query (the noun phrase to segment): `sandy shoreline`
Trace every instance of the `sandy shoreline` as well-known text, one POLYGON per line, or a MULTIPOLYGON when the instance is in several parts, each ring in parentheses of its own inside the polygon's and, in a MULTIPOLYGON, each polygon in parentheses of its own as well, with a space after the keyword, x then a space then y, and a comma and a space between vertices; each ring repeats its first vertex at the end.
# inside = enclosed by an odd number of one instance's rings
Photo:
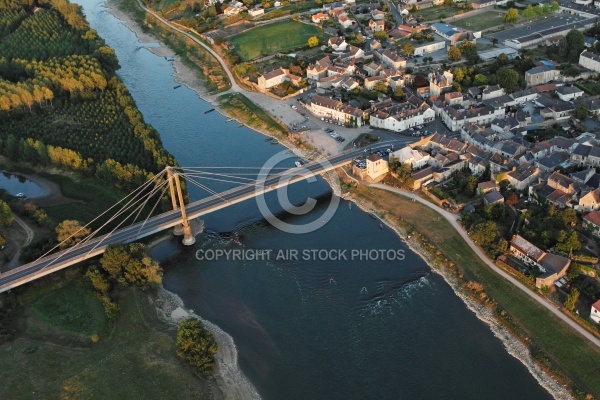
MULTIPOLYGON (((164 319, 173 323, 178 319, 190 315, 203 321, 215 336, 219 345, 219 371, 217 375, 217 382, 227 398, 254 399, 260 397, 252 384, 243 374, 237 364, 237 351, 232 338, 217 326, 184 309, 183 301, 176 295, 163 289, 160 296, 168 299, 162 304, 170 304, 171 308, 166 309, 164 319)), ((465 294, 458 281, 444 270, 431 267, 432 271, 440 275, 448 284, 454 292, 475 315, 480 320, 489 326, 494 335, 500 339, 508 353, 520 361, 538 382, 543 387, 556 399, 572 399, 571 393, 539 367, 532 358, 527 347, 517 338, 504 328, 490 310, 465 294)), ((220 109, 214 95, 210 95, 202 85, 194 70, 182 63, 178 57, 172 62, 174 69, 173 77, 180 83, 195 91, 199 97, 215 106, 216 111, 229 118, 230 116, 220 109)), ((114 16, 135 33, 141 42, 156 43, 160 41, 142 31, 140 27, 129 16, 118 9, 112 2, 108 1, 105 5, 114 16)), ((410 240, 402 229, 385 220, 380 221, 396 232, 399 237, 412 251, 423 259, 430 267, 432 261, 420 247, 418 242, 410 240)), ((172 57, 176 54, 162 43, 160 47, 148 47, 148 50, 159 56, 172 57)), ((347 198, 366 212, 380 212, 353 198, 347 198)), ((298 155, 303 156, 302 152, 295 148, 292 143, 280 142, 298 155)), ((328 152, 320 143, 316 143, 311 140, 312 144, 318 149, 328 152)), ((271 136, 270 132, 263 132, 250 128, 261 134, 271 136)), ((339 188, 333 188, 335 194, 339 195, 339 188)))

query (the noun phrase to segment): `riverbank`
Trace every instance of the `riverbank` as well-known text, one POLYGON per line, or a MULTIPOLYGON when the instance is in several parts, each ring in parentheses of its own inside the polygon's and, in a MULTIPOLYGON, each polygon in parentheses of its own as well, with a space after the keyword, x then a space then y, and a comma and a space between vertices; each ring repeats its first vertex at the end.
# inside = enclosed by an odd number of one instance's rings
POLYGON ((350 193, 343 196, 346 200, 352 201, 363 211, 377 216, 381 222, 394 231, 412 251, 420 257, 430 266, 432 271, 440 275, 473 314, 490 328, 494 335, 501 341, 507 352, 521 362, 538 382, 543 387, 556 399, 566 400, 573 398, 572 394, 556 380, 542 369, 531 356, 528 348, 520 339, 509 331, 490 308, 480 298, 479 301, 463 288, 463 284, 454 271, 447 268, 440 261, 437 247, 427 247, 417 234, 410 234, 408 228, 397 221, 393 221, 387 218, 381 218, 389 211, 374 203, 350 193))
POLYGON ((216 356, 218 367, 213 377, 224 399, 247 399, 251 400, 260 399, 260 396, 253 385, 241 371, 238 365, 238 356, 237 349, 232 337, 215 324, 203 319, 191 310, 187 310, 181 298, 175 294, 163 288, 159 290, 158 294, 155 300, 159 317, 164 322, 175 326, 184 319, 191 317, 199 319, 204 325, 213 335, 218 345, 218 350, 216 356))

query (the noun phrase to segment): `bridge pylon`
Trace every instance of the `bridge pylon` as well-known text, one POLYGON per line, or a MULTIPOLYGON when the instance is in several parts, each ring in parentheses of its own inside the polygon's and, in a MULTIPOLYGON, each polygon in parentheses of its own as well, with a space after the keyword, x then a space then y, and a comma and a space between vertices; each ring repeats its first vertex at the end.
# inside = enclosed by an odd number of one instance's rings
POLYGON ((182 217, 182 223, 175 226, 173 230, 174 235, 183 235, 184 237, 182 241, 184 245, 191 245, 195 243, 195 238, 192 232, 187 216, 180 183, 179 178, 179 173, 173 173, 172 167, 168 166, 166 169, 169 182, 170 193, 173 207, 174 210, 180 210, 182 217), (174 180, 175 184, 172 184, 174 180))

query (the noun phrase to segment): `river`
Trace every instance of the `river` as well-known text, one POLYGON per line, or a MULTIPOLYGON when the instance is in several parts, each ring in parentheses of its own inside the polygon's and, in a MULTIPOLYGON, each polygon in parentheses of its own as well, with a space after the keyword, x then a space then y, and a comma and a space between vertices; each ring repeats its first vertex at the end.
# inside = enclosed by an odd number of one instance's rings
MULTIPOLYGON (((502 344, 453 292, 447 283, 417 255, 410 251, 392 230, 381 227, 378 221, 343 200, 331 221, 312 233, 301 235, 281 232, 263 221, 255 201, 248 201, 208 216, 205 220, 206 229, 192 248, 182 248, 175 239, 164 243, 160 252, 175 255, 165 266, 164 286, 181 296, 187 307, 221 327, 233 337, 238 348, 240 366, 264 399, 415 399, 419 398, 470 399, 547 399, 551 397, 536 381, 521 363, 507 353, 502 344), (220 249, 297 250, 299 257, 251 261, 196 260, 197 250, 206 255, 220 249), (383 259, 351 257, 352 252, 363 249, 393 250, 396 256, 383 259), (317 255, 303 258, 312 249, 329 250, 328 257, 317 255)), ((233 166, 260 167, 268 158, 285 149, 265 142, 264 136, 230 122, 216 112, 204 114, 211 106, 186 87, 176 88, 171 62, 145 49, 133 33, 103 8, 100 0, 77 0, 83 6, 89 22, 116 52, 122 67, 119 72, 146 120, 159 131, 166 148, 185 166, 233 166)), ((321 199, 316 210, 305 216, 288 217, 285 221, 299 223, 319 217, 332 197, 328 184, 321 179, 316 184, 300 183, 289 188, 292 199, 297 200, 309 195, 321 199)), ((191 187, 191 198, 196 199, 208 194, 196 187, 191 187)))

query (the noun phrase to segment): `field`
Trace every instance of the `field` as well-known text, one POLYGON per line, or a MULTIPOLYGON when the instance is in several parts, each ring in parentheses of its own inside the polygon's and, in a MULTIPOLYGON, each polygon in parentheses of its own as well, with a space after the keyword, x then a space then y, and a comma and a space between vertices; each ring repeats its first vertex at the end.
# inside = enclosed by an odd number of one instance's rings
POLYGON ((257 27, 240 34, 229 38, 229 42, 235 46, 235 52, 245 61, 255 59, 268 54, 293 50, 301 47, 307 44, 308 39, 312 36, 316 36, 323 40, 325 36, 320 28, 290 20, 257 27))
POLYGON ((154 307, 149 301, 150 294, 133 289, 125 290, 120 297, 121 316, 114 324, 105 320, 101 303, 87 286, 80 272, 72 270, 27 286, 18 295, 23 305, 16 322, 23 329, 15 340, 0 345, 0 398, 9 399, 51 398, 56 399, 127 399, 204 398, 209 392, 209 382, 197 379, 175 354, 175 332, 158 321, 154 307), (99 341, 94 344, 91 338, 95 334, 99 336, 99 341))
POLYGON ((418 18, 427 21, 436 21, 451 17, 461 12, 460 8, 453 6, 432 6, 432 7, 421 9, 415 12, 411 13, 418 18))
POLYGON ((561 322, 548 311, 499 276, 483 263, 448 222, 433 210, 399 195, 361 186, 350 191, 361 201, 374 204, 375 208, 389 211, 383 216, 392 223, 407 224, 420 233, 431 243, 435 243, 438 249, 463 272, 466 280, 474 280, 482 283, 486 291, 517 323, 529 338, 528 344, 546 354, 538 357, 547 360, 550 356, 563 370, 568 371, 568 376, 581 387, 598 395, 600 391, 600 380, 596 379, 600 371, 600 351, 561 322))
POLYGON ((475 31, 481 31, 481 30, 503 24, 504 12, 498 11, 489 11, 469 17, 452 22, 452 24, 458 27, 475 31))

